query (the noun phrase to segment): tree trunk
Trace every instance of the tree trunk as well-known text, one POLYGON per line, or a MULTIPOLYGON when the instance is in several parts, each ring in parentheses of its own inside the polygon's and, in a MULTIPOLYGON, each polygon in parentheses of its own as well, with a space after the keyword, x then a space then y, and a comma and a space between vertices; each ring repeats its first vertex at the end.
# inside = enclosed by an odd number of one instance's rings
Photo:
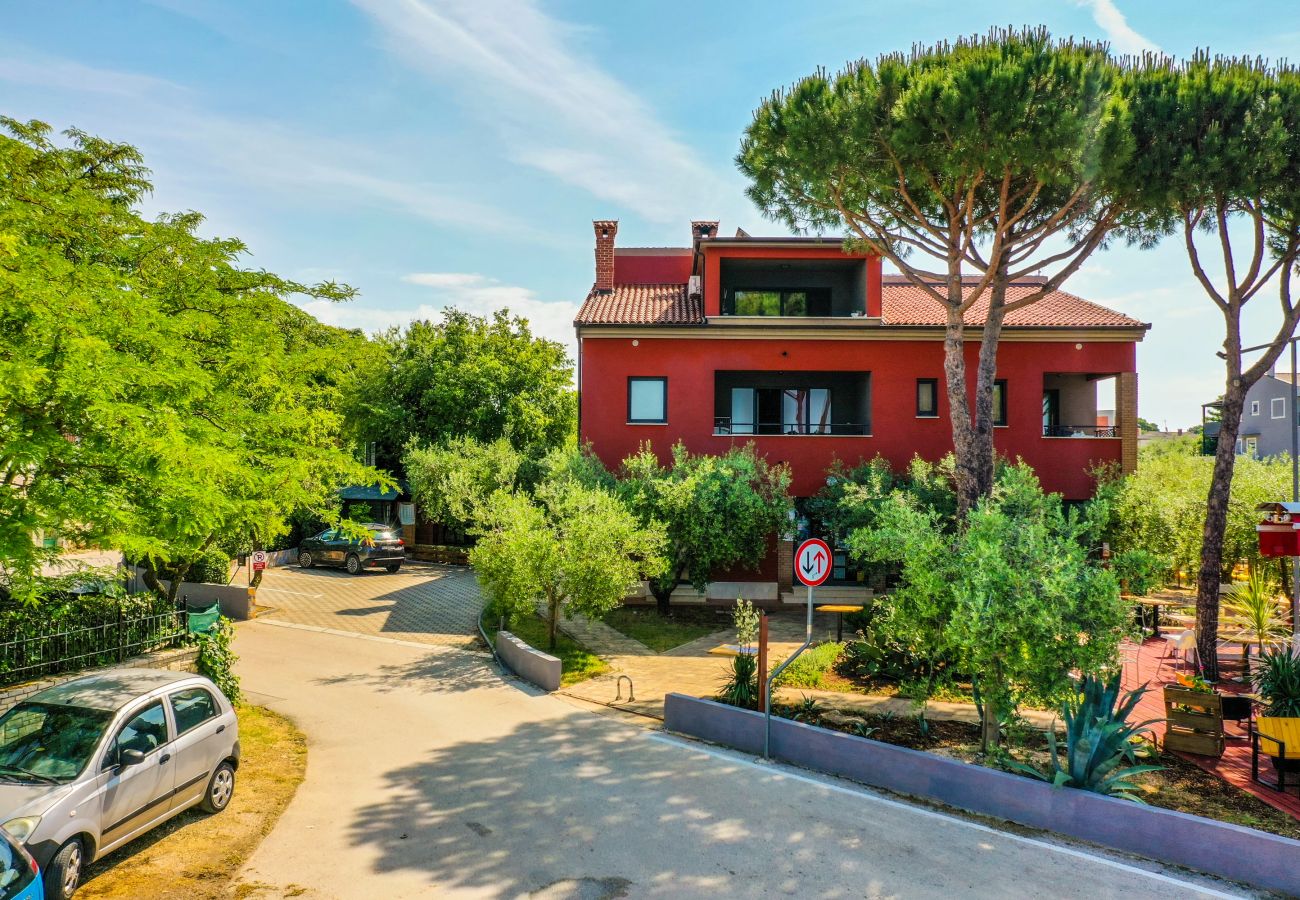
POLYGON ((1236 445, 1246 390, 1241 378, 1230 373, 1224 398, 1211 484, 1207 499, 1206 516, 1203 531, 1201 560, 1197 584, 1197 652, 1206 681, 1218 681, 1217 641, 1221 582, 1224 568, 1223 545, 1236 452, 1236 445))
POLYGON ((997 706, 990 697, 984 697, 981 709, 981 752, 987 754, 1000 743, 1000 731, 997 706))
POLYGON ((670 611, 670 599, 681 573, 675 573, 670 580, 653 578, 648 581, 650 590, 656 601, 656 606, 658 614, 666 617, 670 611))
POLYGON ((158 576, 152 560, 147 559, 143 561, 142 570, 142 577, 147 587, 161 599, 167 599, 168 595, 167 589, 164 588, 158 576))
POLYGON ((553 652, 556 651, 558 635, 558 621, 560 609, 560 603, 559 598, 548 598, 547 602, 548 612, 548 620, 547 624, 548 636, 548 649, 553 652))
POLYGON ((961 313, 950 305, 947 310, 944 346, 944 371, 956 466, 956 486, 959 520, 964 518, 979 496, 978 475, 975 466, 977 454, 970 412, 969 395, 966 375, 964 329, 961 313))

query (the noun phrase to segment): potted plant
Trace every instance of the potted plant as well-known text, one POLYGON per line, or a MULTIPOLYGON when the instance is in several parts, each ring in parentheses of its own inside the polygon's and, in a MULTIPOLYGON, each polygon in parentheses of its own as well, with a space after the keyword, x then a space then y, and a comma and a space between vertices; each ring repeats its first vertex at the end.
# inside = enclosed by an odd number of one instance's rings
POLYGON ((1255 687, 1265 708, 1265 715, 1261 715, 1251 728, 1252 752, 1252 779, 1261 783, 1258 773, 1258 758, 1261 753, 1270 757, 1277 775, 1277 790, 1286 790, 1286 775, 1300 773, 1300 652, 1287 648, 1262 652, 1254 678, 1255 687))

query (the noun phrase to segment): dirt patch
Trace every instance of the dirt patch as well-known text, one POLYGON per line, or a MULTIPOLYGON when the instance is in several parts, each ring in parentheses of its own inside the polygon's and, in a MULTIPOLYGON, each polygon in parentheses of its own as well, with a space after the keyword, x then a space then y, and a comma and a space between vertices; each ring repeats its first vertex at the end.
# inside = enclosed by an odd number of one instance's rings
MULTIPOLYGON (((1034 728, 1014 727, 1007 734, 1007 754, 1000 759, 980 754, 978 725, 964 722, 925 719, 920 716, 894 716, 822 709, 813 712, 798 705, 774 708, 774 712, 812 724, 970 763, 1007 770, 1006 758, 1044 768, 1050 762, 1044 736, 1034 728)), ((1164 769, 1135 777, 1144 801, 1151 805, 1245 826, 1300 840, 1300 821, 1172 753, 1161 753, 1156 760, 1140 760, 1160 764, 1164 769)))
POLYGON ((225 811, 212 817, 195 810, 188 811, 128 844, 91 866, 77 898, 181 898, 197 900, 230 896, 230 880, 282 814, 305 775, 307 750, 305 738, 289 719, 263 708, 245 705, 238 710, 242 756, 233 799, 225 811))

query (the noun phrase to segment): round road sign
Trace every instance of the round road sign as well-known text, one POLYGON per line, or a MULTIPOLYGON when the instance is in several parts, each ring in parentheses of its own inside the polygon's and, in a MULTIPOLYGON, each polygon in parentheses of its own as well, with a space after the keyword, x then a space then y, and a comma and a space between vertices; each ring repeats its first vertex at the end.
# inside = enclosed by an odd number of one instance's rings
POLYGON ((811 538, 800 544, 795 554, 795 573, 800 581, 811 588, 821 584, 829 577, 832 567, 832 555, 829 546, 821 539, 811 538))
POLYGON ((252 568, 255 570, 262 570, 266 568, 268 560, 266 552, 261 550, 255 550, 251 555, 252 568))

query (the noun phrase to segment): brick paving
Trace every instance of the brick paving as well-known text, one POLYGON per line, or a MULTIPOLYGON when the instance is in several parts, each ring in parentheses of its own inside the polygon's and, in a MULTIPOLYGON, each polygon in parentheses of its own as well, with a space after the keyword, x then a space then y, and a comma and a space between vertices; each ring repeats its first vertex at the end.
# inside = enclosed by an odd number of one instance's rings
MULTIPOLYGON (((1251 751, 1249 739, 1243 739, 1246 730, 1233 722, 1225 725, 1227 738, 1223 755, 1218 758, 1185 753, 1179 755, 1276 808, 1300 820, 1300 797, 1290 785, 1286 794, 1254 782, 1251 778, 1251 751)), ((1127 690, 1146 683, 1150 685, 1133 714, 1134 721, 1160 720, 1164 719, 1163 684, 1173 682, 1179 670, 1172 659, 1160 665, 1167 647, 1164 638, 1148 638, 1142 644, 1138 654, 1138 645, 1129 642, 1125 647, 1126 660, 1122 685, 1127 690)), ((1230 675, 1240 671, 1240 651, 1227 650, 1220 653, 1221 675, 1230 675)), ((1221 692, 1250 691, 1249 684, 1225 680, 1218 686, 1221 692)), ((1261 776, 1270 781, 1275 779, 1269 759, 1260 758, 1261 776)), ((1162 720, 1151 727, 1159 740, 1165 734, 1162 720)))
MULTIPOLYGON (((602 622, 579 615, 567 616, 562 614, 559 624, 559 629, 597 655, 606 658, 628 656, 654 656, 655 651, 638 641, 610 627, 602 622)), ((538 607, 539 612, 545 619, 545 608, 543 604, 538 607)))
POLYGON ((291 623, 432 644, 465 647, 477 643, 477 619, 483 603, 476 579, 471 569, 407 562, 397 574, 371 570, 352 576, 340 569, 283 567, 268 569, 258 590, 259 615, 291 623))

